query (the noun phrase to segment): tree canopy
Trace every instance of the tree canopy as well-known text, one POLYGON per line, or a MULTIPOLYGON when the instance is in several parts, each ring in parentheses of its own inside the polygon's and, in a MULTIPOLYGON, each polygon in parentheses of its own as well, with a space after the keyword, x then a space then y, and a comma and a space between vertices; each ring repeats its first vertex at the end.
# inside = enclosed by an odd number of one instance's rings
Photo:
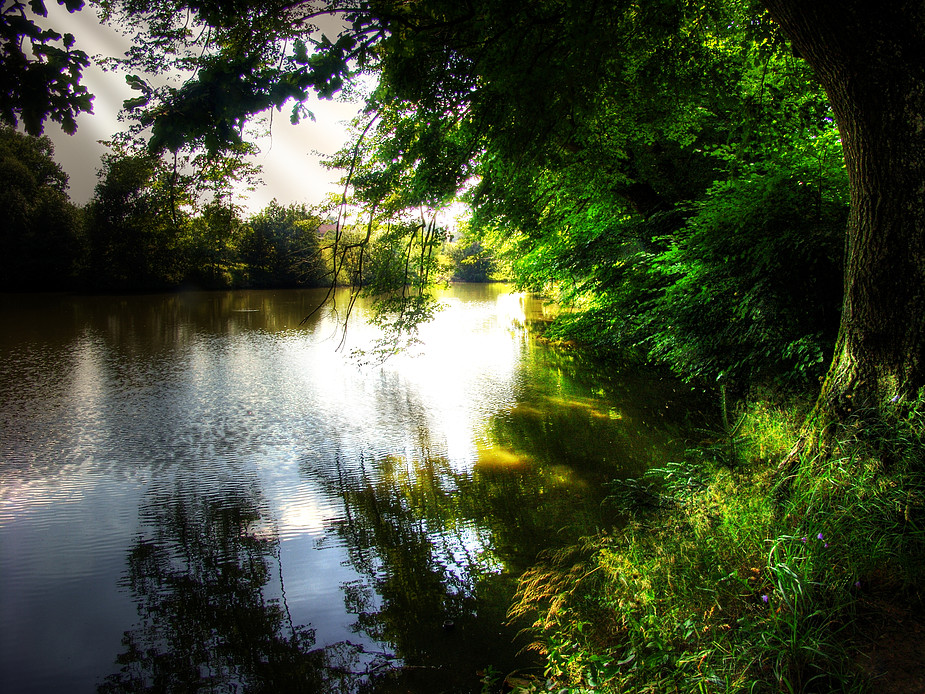
MULTIPOLYGON (((798 373, 811 382, 831 359, 814 426, 909 397, 923 385, 923 191, 922 93, 925 8, 909 0, 804 3, 794 0, 715 2, 587 3, 568 0, 470 0, 278 2, 155 2, 151 0, 102 0, 102 15, 138 34, 122 64, 139 96, 125 103, 152 151, 234 151, 245 143, 244 124, 256 113, 287 107, 294 121, 308 115, 303 102, 311 92, 330 98, 366 73, 377 78, 354 143, 330 163, 344 169, 352 200, 368 212, 369 228, 405 229, 408 252, 426 260, 438 238, 410 220, 462 196, 471 203, 480 240, 512 258, 517 279, 530 288, 554 288, 584 310, 572 326, 584 336, 669 362, 687 375, 748 381, 798 373), (157 86, 141 71, 188 74, 181 86, 157 86), (847 243, 839 241, 847 207, 847 243)), ((68 77, 64 85, 35 79, 5 87, 4 120, 62 118, 89 102, 76 90, 82 58, 65 35, 62 55, 44 47, 58 37, 12 21, 13 10, 4 13, 4 30, 31 42, 39 63, 68 77), (61 99, 72 111, 36 108, 27 86, 61 99)))
MULTIPOLYGON (((515 616, 534 613, 552 684, 670 689, 761 688, 812 691, 842 690, 860 659, 837 650, 862 603, 869 610, 868 580, 893 594, 900 583, 921 586, 922 430, 925 377, 925 6, 922 0, 615 0, 605 3, 568 0, 96 0, 103 17, 134 34, 133 48, 118 64, 138 96, 124 103, 133 128, 105 166, 83 227, 47 222, 71 217, 49 142, 4 129, 0 134, 0 194, 13 223, 4 241, 28 267, 72 267, 114 290, 182 284, 288 286, 303 281, 347 281, 380 298, 378 320, 386 335, 373 356, 387 356, 435 312, 431 289, 447 254, 479 280, 500 267, 521 287, 550 295, 569 307, 545 337, 577 340, 616 358, 665 365, 684 378, 717 387, 725 416, 727 396, 757 391, 816 397, 794 447, 763 407, 744 407, 740 421, 678 462, 614 484, 612 515, 633 522, 548 556, 523 575, 515 616), (353 90, 366 98, 350 143, 327 162, 343 173, 343 194, 322 210, 277 204, 242 220, 226 186, 250 149, 246 125, 257 114, 286 110, 293 121, 311 117, 304 104, 312 93, 328 98, 353 90), (471 208, 455 250, 445 253, 449 236, 437 213, 462 200, 471 208), (76 238, 78 262, 49 251, 48 238, 60 249, 76 238), (197 162, 198 179, 183 174, 183 162, 197 162), (741 423, 769 431, 738 437, 741 423)), ((73 131, 74 116, 91 104, 78 79, 87 61, 74 37, 39 28, 44 3, 3 2, 0 119, 37 134, 48 118, 73 131)), ((406 559, 431 557, 433 546, 404 531, 425 518, 389 483, 384 506, 339 474, 336 493, 355 500, 351 521, 380 536, 390 573, 375 586, 387 598, 377 612, 368 608, 361 585, 346 589, 368 627, 395 640, 393 625, 408 626, 409 594, 449 579, 439 571, 411 576, 406 559)), ((495 436, 568 445, 555 420, 505 417, 495 436)), ((172 636, 173 603, 197 596, 175 592, 169 604, 136 590, 156 637, 172 636)), ((279 638, 279 614, 255 611, 268 652, 302 663, 279 638)), ((186 581, 140 543, 130 570, 186 581)), ((142 632, 127 634, 125 663, 156 674, 159 662, 129 657, 147 642, 142 632)), ((138 685, 124 669, 105 686, 138 685)), ((261 568, 260 552, 237 551, 237 558, 261 568)), ((261 586, 254 580, 239 600, 246 608, 261 586)), ((496 516, 510 512, 502 487, 496 516)), ((187 515, 208 530, 211 516, 187 515)), ((443 492, 422 477, 435 501, 443 492)), ((198 641, 197 624, 179 624, 198 641)), ((247 542, 246 523, 232 528, 247 542)))
MULTIPOLYGON (((0 4, 0 120, 14 126, 21 122, 27 132, 33 135, 42 135, 46 119, 58 122, 66 133, 73 134, 77 127, 76 118, 79 113, 92 111, 92 97, 86 87, 80 83, 83 71, 90 63, 89 55, 75 46, 75 36, 70 33, 61 34, 51 28, 43 28, 40 18, 47 18, 46 3, 42 0, 3 0, 0 4)), ((84 0, 57 0, 71 13, 84 7, 84 0)))
POLYGON ((62 289, 77 273, 76 261, 81 240, 81 212, 67 200, 68 177, 59 165, 53 161, 54 148, 48 137, 30 138, 7 127, 0 127, 0 208, 4 211, 5 219, 0 232, 0 241, 8 256, 7 266, 0 283, 3 288, 62 289))

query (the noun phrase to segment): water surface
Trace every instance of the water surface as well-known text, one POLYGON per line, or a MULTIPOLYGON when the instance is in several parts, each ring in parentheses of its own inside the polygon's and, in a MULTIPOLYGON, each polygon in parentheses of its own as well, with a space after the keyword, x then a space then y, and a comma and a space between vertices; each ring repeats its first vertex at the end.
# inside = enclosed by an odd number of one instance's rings
POLYGON ((421 345, 378 366, 361 366, 349 354, 377 337, 358 304, 340 350, 344 313, 326 309, 299 325, 323 295, 314 291, 248 291, 123 297, 1 296, 0 305, 0 685, 4 692, 183 690, 224 691, 480 691, 479 672, 489 666, 503 673, 534 666, 505 616, 516 578, 543 551, 613 521, 601 503, 608 479, 635 474, 680 452, 693 400, 678 384, 641 374, 620 373, 537 341, 530 325, 544 318, 544 304, 495 285, 457 286, 442 293, 443 311, 421 331, 421 345))

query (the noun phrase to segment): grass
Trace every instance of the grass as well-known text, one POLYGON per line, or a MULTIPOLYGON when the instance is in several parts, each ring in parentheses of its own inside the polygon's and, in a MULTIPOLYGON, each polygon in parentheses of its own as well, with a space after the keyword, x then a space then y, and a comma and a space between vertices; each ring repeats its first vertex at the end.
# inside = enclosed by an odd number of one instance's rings
POLYGON ((730 433, 639 479, 615 482, 609 508, 626 521, 609 533, 598 533, 577 546, 554 552, 523 576, 512 616, 532 618, 533 647, 546 655, 546 681, 535 688, 565 692, 863 692, 871 689, 862 654, 866 615, 876 604, 922 605, 925 560, 925 396, 914 402, 894 405, 878 430, 847 424, 829 456, 802 461, 783 501, 772 492, 779 481, 777 465, 794 443, 804 411, 757 402, 741 412, 730 433))

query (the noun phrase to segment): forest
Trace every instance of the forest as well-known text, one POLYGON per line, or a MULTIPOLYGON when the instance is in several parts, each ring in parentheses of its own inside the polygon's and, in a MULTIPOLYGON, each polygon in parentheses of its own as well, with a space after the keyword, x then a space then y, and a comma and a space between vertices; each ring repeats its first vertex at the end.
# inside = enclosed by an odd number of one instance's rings
POLYGON ((529 621, 533 644, 546 663, 542 678, 516 685, 527 691, 835 692, 921 691, 925 584, 925 222, 925 7, 920 0, 662 0, 598 2, 567 0, 186 1, 58 0, 71 11, 94 11, 137 34, 133 50, 116 61, 139 96, 125 103, 129 129, 113 142, 92 201, 82 210, 71 204, 42 127, 47 119, 73 129, 76 115, 93 108, 79 75, 90 60, 75 37, 43 24, 44 2, 4 2, 0 150, 7 290, 82 288, 104 291, 200 287, 350 284, 379 299, 382 320, 401 333, 432 314, 430 287, 452 274, 463 280, 506 279, 567 308, 543 337, 580 345, 609 369, 646 363, 700 385, 715 395, 717 426, 691 445, 687 458, 657 466, 638 479, 614 481, 609 501, 615 526, 592 533, 578 545, 542 555, 523 577, 510 617, 529 621), (348 145, 327 163, 343 172, 344 196, 321 210, 276 204, 246 219, 237 211, 228 183, 248 177, 246 124, 261 112, 285 110, 293 122, 311 119, 303 103, 311 93, 328 99, 353 89, 367 100, 348 145), (470 212, 453 239, 436 221, 439 212, 462 202, 470 212), (877 629, 888 613, 905 621, 904 637, 877 629), (173 85, 152 76, 180 73, 190 76, 173 85))
MULTIPOLYGON (((388 245, 377 241, 364 244, 367 225, 332 224, 328 205, 280 204, 275 200, 258 213, 246 215, 229 191, 230 183, 243 175, 224 157, 219 171, 213 163, 206 177, 199 168, 183 175, 156 156, 143 152, 111 154, 99 163, 99 180, 92 200, 83 207, 73 204, 67 197, 67 175, 55 161, 53 145, 47 137, 32 137, 7 126, 0 128, 0 198, 8 216, 2 232, 10 263, 0 282, 0 289, 8 291, 43 291, 140 292, 200 289, 317 287, 350 283, 367 284, 384 266, 388 245), (360 246, 380 261, 358 266, 360 246), (335 261, 333 237, 341 244, 335 261)), ((483 282, 488 279, 489 260, 478 256, 478 245, 451 244, 448 239, 438 248, 441 278, 483 282)))

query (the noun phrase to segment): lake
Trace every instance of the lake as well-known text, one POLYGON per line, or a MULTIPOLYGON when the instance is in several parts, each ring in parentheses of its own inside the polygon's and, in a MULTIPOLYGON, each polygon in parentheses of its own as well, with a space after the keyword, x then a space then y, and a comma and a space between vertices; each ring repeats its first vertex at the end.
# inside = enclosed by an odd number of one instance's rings
POLYGON ((379 365, 365 364, 352 353, 376 340, 362 301, 352 310, 343 335, 345 294, 300 325, 325 294, 315 290, 206 292, 136 296, 0 295, 0 687, 5 693, 163 691, 478 692, 485 673, 541 672, 506 614, 518 577, 544 550, 573 542, 583 533, 616 522, 604 501, 609 479, 641 474, 648 466, 680 456, 697 412, 698 396, 672 380, 596 363, 579 352, 543 344, 534 328, 549 318, 543 302, 497 285, 456 285, 439 293, 442 309, 420 332, 421 343, 379 365))

